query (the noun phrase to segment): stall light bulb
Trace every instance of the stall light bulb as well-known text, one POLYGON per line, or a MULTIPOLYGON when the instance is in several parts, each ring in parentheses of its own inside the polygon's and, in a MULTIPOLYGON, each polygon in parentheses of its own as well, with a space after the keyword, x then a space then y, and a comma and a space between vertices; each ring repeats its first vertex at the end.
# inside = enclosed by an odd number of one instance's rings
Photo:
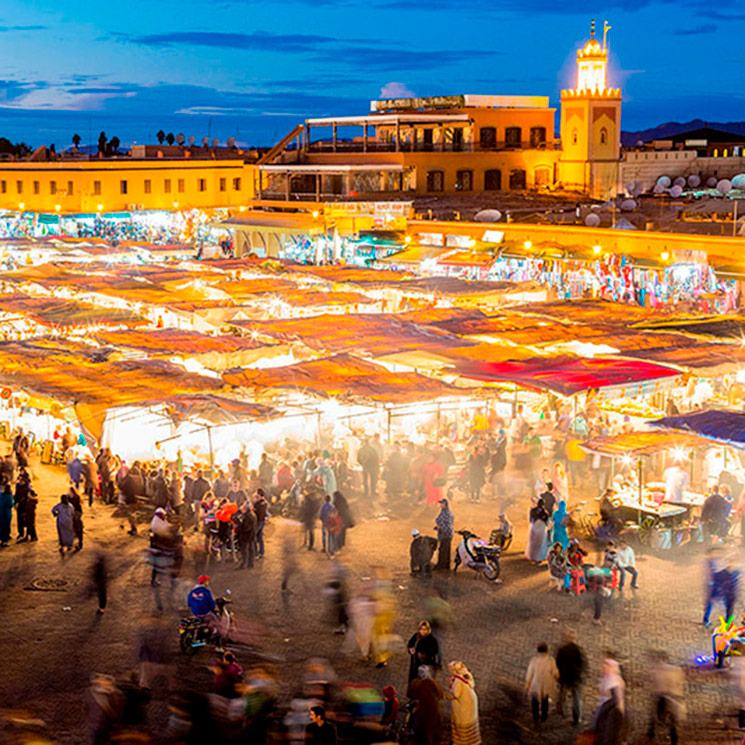
POLYGON ((594 246, 593 247, 593 252, 595 255, 599 255, 601 253, 601 249, 602 250, 600 245, 596 245, 594 246))
POLYGON ((179 207, 179 203, 176 201, 177 202, 173 202, 173 206, 174 208, 178 208, 179 207))
POLYGON ((318 218, 319 216, 319 212, 314 210, 312 214, 313 218, 318 218))
POLYGON ((665 262, 669 260, 669 256, 670 256, 668 251, 663 251, 661 254, 661 258, 663 262, 665 262))
POLYGON ((628 455, 624 455, 621 460, 623 465, 629 465, 633 462, 631 457, 628 455))
POLYGON ((61 208, 59 204, 55 205, 55 211, 60 211, 60 207, 61 208))
POLYGON ((21 202, 20 204, 19 202, 19 208, 20 210, 24 210, 25 208, 25 203, 21 202))
POLYGON ((532 243, 529 239, 524 242, 524 246, 526 250, 530 250, 532 247, 532 243))
POLYGON ((102 212, 103 206, 102 204, 98 204, 97 206, 97 210, 100 212, 101 210, 102 212))

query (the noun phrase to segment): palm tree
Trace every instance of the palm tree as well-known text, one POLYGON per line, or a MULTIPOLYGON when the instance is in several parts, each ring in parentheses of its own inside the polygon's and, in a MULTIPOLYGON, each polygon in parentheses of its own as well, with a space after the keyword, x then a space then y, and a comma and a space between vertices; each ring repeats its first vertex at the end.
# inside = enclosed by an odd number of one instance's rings
POLYGON ((169 132, 165 139, 169 145, 170 146, 172 146, 175 140, 175 136, 171 133, 169 132))
POLYGON ((72 138, 72 142, 76 151, 79 149, 79 145, 81 141, 81 139, 80 135, 76 133, 77 134, 74 134, 72 138))
POLYGON ((109 143, 109 147, 110 147, 112 153, 117 153, 118 149, 120 145, 120 141, 118 137, 114 136, 115 137, 112 137, 109 143))
POLYGON ((165 132, 161 129, 156 133, 156 137, 157 139, 159 144, 162 145, 166 137, 166 136, 165 132))

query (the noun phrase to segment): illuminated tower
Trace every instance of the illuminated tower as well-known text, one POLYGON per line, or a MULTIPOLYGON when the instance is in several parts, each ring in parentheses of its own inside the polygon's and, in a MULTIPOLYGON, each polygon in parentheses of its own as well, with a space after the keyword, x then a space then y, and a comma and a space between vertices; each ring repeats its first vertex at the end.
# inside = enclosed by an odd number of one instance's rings
POLYGON ((620 149, 621 90, 607 87, 607 65, 608 61, 607 34, 610 29, 608 22, 604 23, 602 47, 595 35, 595 22, 592 21, 590 39, 577 52, 577 88, 565 90, 561 92, 561 124, 560 131, 562 147, 560 166, 560 180, 565 188, 578 189, 600 199, 616 195, 620 149))

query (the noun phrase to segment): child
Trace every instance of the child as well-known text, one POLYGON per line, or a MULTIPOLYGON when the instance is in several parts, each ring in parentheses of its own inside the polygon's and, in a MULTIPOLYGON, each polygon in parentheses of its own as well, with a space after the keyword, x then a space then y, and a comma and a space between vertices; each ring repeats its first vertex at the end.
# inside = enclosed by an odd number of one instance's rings
POLYGON ((383 688, 382 692, 384 703, 384 712, 381 722, 385 727, 397 724, 400 705, 396 695, 396 690, 394 686, 388 685, 383 688))

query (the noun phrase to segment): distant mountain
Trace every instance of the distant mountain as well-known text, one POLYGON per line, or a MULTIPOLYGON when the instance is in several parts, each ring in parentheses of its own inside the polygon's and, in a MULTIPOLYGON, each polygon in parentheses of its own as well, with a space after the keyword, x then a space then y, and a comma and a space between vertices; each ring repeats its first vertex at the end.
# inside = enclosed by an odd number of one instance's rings
POLYGON ((668 122, 649 129, 633 132, 621 131, 621 141, 623 146, 628 147, 636 145, 638 141, 646 142, 665 139, 675 135, 700 128, 707 127, 737 134, 745 135, 745 122, 729 122, 725 123, 709 122, 699 119, 695 119, 688 122, 668 122))

